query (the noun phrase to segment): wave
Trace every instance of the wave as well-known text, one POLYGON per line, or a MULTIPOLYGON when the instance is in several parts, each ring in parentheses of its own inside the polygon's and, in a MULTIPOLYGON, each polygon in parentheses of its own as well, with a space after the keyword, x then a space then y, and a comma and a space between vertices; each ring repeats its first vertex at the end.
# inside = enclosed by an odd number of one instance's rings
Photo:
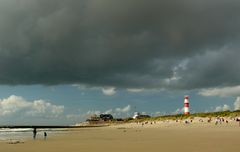
POLYGON ((34 130, 31 128, 17 128, 13 129, 7 128, 2 128, 1 127, 0 132, 28 132, 34 130))
MULTIPOLYGON (((0 128, 0 141, 12 140, 12 139, 16 140, 20 140, 31 139, 33 136, 33 128, 16 128, 12 129, 10 128, 0 128)), ((42 129, 37 129, 37 138, 43 138, 44 131, 45 133, 46 131, 49 135, 53 136, 59 134, 65 134, 67 129, 57 129, 49 128, 46 128, 42 129)))

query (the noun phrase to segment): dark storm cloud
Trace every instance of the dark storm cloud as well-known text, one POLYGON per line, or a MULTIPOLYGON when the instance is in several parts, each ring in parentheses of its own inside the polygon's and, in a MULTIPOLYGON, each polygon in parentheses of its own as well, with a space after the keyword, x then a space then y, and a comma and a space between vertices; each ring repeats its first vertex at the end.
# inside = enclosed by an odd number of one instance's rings
POLYGON ((227 45, 231 45, 229 58, 236 58, 239 54, 237 50, 240 32, 240 2, 232 0, 204 0, 200 1, 194 0, 171 1, 153 0, 123 0, 119 1, 111 0, 9 0, 0 0, 0 83, 9 85, 26 84, 42 84, 46 85, 78 83, 97 86, 136 87, 159 88, 197 88, 239 83, 237 79, 232 79, 240 76, 235 70, 239 70, 239 66, 234 64, 234 71, 228 67, 224 54, 229 50, 222 50, 227 45), (223 70, 224 75, 219 76, 215 74, 218 70, 223 70), (199 56, 203 57, 207 61, 199 60, 199 56), (214 66, 212 60, 220 62, 214 66), (216 54, 211 56, 206 55, 213 52, 216 54), (225 68, 219 66, 223 64, 225 68))
POLYGON ((230 44, 230 46, 226 46, 216 51, 206 52, 205 54, 198 56, 196 56, 190 59, 186 69, 184 70, 180 70, 178 74, 179 74, 179 76, 183 78, 180 83, 176 84, 181 88, 188 88, 190 89, 195 88, 214 87, 235 86, 240 84, 239 75, 240 77, 240 63, 239 56, 240 54, 239 49, 239 45, 237 45, 231 46, 230 44))

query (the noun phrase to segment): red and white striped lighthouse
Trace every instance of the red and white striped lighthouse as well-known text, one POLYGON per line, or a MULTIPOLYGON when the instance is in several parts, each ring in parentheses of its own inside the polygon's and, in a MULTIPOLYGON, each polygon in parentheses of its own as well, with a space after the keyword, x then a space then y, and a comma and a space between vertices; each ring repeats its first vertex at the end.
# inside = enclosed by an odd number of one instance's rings
POLYGON ((189 115, 190 114, 189 109, 189 97, 187 96, 185 96, 184 101, 184 113, 185 115, 189 115))

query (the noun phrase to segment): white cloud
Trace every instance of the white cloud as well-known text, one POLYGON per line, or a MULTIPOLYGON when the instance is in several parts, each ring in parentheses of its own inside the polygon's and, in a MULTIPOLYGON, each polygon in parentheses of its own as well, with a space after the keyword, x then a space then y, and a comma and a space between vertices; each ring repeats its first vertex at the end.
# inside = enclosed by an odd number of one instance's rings
POLYGON ((215 109, 215 111, 220 112, 218 111, 222 111, 222 107, 221 106, 217 106, 215 109))
POLYGON ((131 106, 129 105, 125 106, 127 107, 121 108, 116 108, 115 111, 119 113, 126 113, 130 111, 131 110, 131 106))
POLYGON ((172 83, 173 82, 175 82, 181 79, 182 78, 179 74, 179 71, 183 71, 187 69, 187 65, 189 62, 189 60, 185 59, 186 60, 182 60, 177 66, 173 67, 172 72, 172 76, 168 78, 165 79, 165 81, 168 85, 172 83))
POLYGON ((179 108, 177 109, 173 112, 171 113, 174 114, 180 114, 184 112, 184 106, 183 108, 179 108))
POLYGON ((230 107, 229 106, 225 104, 223 107, 223 111, 231 110, 230 109, 230 107))
POLYGON ((233 87, 228 87, 218 88, 202 89, 199 93, 200 95, 205 96, 218 96, 222 97, 231 96, 239 96, 240 94, 240 86, 235 86, 233 87))
POLYGON ((111 96, 115 94, 116 94, 116 90, 115 89, 117 88, 113 87, 108 87, 106 88, 102 88, 102 91, 104 95, 111 96))
POLYGON ((95 115, 93 114, 97 115, 101 114, 101 111, 95 110, 97 111, 88 111, 87 114, 90 115, 95 115))
POLYGON ((84 89, 86 89, 86 86, 81 84, 73 84, 70 86, 75 87, 81 90, 84 89))
POLYGON ((72 120, 78 120, 84 117, 82 116, 84 115, 78 114, 69 114, 65 116, 67 117, 65 118, 72 120))
POLYGON ((229 106, 225 104, 222 106, 217 106, 215 109, 216 112, 225 111, 230 110, 230 106, 229 106))
POLYGON ((5 116, 17 114, 22 114, 30 116, 47 116, 45 117, 57 116, 62 113, 63 113, 64 109, 64 106, 60 105, 61 106, 54 105, 46 101, 42 100, 36 100, 31 102, 26 100, 23 97, 12 95, 11 96, 5 99, 0 99, 0 116, 5 116))
POLYGON ((111 109, 108 110, 103 113, 108 114, 110 114, 114 111, 111 109))
POLYGON ((128 88, 127 90, 128 92, 137 93, 142 92, 146 89, 142 88, 128 88))
POLYGON ((154 116, 160 116, 162 113, 159 111, 158 111, 154 113, 154 116))
MULTIPOLYGON (((86 90, 101 90, 104 95, 111 96, 115 94, 116 94, 116 88, 114 87, 104 87, 90 86, 85 85, 81 84, 74 84, 70 86, 75 87, 82 91, 86 90)), ((86 95, 84 94, 86 93, 82 92, 81 95, 86 95)))
MULTIPOLYGON (((86 90, 92 90, 90 91, 94 90, 96 91, 97 89, 97 91, 101 90, 103 94, 107 96, 111 96, 115 94, 116 94, 116 88, 114 87, 103 87, 91 86, 80 84, 74 84, 70 86, 77 88, 82 91, 86 90)), ((86 93, 82 92, 81 95, 86 95, 84 94, 86 93)))
MULTIPOLYGON (((120 117, 129 116, 129 113, 131 109, 131 107, 132 106, 128 105, 122 108, 119 107, 114 109, 109 109, 104 112, 103 112, 99 110, 92 111, 88 111, 88 112, 82 115, 80 116, 84 118, 89 118, 94 115, 107 114, 111 114, 115 117, 120 117)), ((75 116, 75 115, 69 115, 68 118, 76 117, 75 116)))
POLYGON ((240 110, 240 97, 237 97, 236 101, 234 103, 234 110, 240 110))
POLYGON ((84 113, 85 118, 87 116, 88 117, 94 115, 106 114, 110 114, 114 112, 113 111, 112 109, 108 109, 110 110, 105 110, 107 111, 103 112, 99 110, 89 110, 85 115, 84 113))
POLYGON ((131 106, 129 105, 125 106, 127 107, 120 108, 116 108, 114 111, 113 115, 118 117, 122 117, 128 116, 132 115, 128 113, 131 111, 131 106))
MULTIPOLYGON (((88 111, 87 112, 87 113, 79 115, 81 116, 79 117, 86 118, 91 118, 92 116, 96 116, 101 114, 102 112, 98 110, 90 110, 88 111)), ((78 115, 74 114, 72 115, 68 115, 67 118, 74 118, 75 117, 76 118, 80 116, 78 115)))
POLYGON ((98 90, 102 87, 91 86, 82 84, 72 84, 71 86, 76 88, 80 90, 87 90, 85 89, 94 90, 98 90))

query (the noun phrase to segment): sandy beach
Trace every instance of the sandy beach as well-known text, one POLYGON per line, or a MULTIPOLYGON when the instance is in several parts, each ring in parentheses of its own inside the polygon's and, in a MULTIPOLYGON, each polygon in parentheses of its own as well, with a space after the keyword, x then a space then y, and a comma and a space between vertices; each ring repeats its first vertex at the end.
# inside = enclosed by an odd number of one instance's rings
POLYGON ((24 143, 10 144, 5 141, 0 143, 0 150, 4 152, 45 152, 43 151, 52 152, 75 152, 79 151, 84 152, 92 152, 96 151, 111 152, 128 152, 167 151, 175 151, 182 152, 180 151, 203 152, 236 152, 240 150, 239 144, 240 138, 240 128, 237 123, 234 123, 218 125, 204 123, 188 124, 180 123, 182 124, 168 123, 157 123, 152 125, 148 124, 143 126, 138 124, 132 123, 134 124, 127 124, 108 126, 110 127, 92 128, 76 129, 68 132, 64 135, 54 136, 49 135, 46 142, 40 134, 35 141, 31 139, 24 141, 24 143))

